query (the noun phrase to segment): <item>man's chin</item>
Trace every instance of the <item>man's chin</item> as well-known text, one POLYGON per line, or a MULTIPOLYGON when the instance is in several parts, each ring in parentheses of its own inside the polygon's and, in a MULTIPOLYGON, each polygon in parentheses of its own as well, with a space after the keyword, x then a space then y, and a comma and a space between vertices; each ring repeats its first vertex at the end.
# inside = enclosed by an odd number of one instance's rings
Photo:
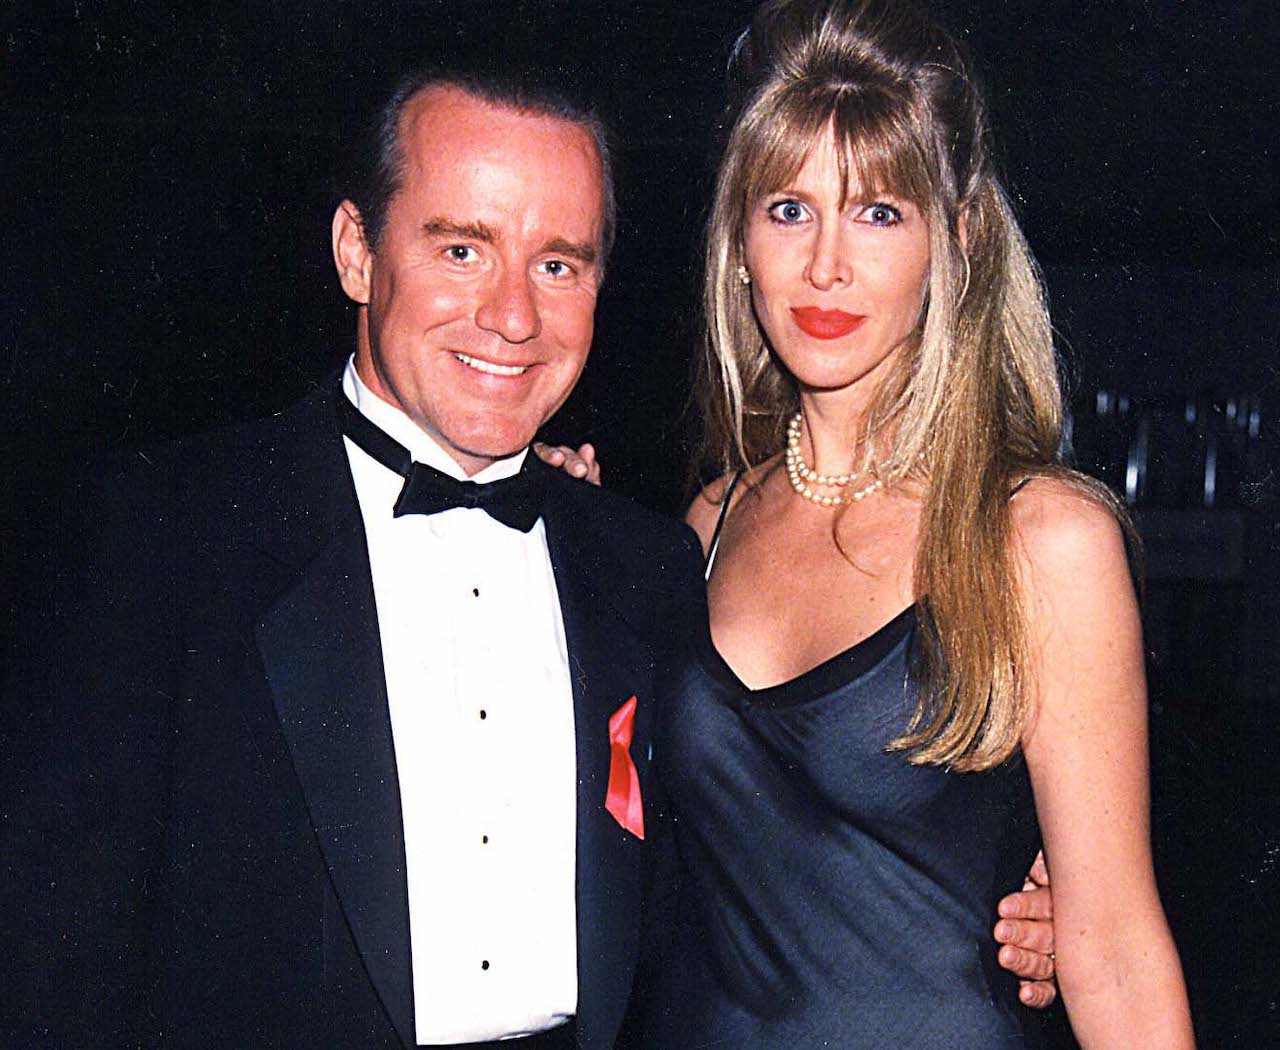
POLYGON ((474 440, 466 442, 449 442, 445 447, 450 456, 470 475, 476 473, 495 462, 515 456, 528 448, 536 435, 531 432, 526 435, 520 435, 500 440, 474 440))

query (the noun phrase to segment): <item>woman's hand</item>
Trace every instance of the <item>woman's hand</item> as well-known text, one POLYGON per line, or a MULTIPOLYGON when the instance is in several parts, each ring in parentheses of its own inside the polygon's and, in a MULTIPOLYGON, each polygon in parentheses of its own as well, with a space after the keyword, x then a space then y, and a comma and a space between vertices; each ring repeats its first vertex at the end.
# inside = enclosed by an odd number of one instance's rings
POLYGON ((573 477, 585 480, 596 485, 601 485, 601 467, 595 456, 594 447, 589 443, 582 444, 576 452, 568 446, 550 446, 540 442, 535 442, 532 447, 533 452, 544 462, 551 466, 560 468, 573 477))
POLYGON ((1021 977, 1019 998, 1024 1005, 1042 1009, 1052 1004, 1057 995, 1055 980, 1054 931, 1052 917, 1052 896, 1047 868, 1042 851, 1036 857, 1020 892, 1008 895, 999 902, 998 911, 1001 918, 994 928, 994 936, 1001 945, 998 956, 1001 966, 1021 977))

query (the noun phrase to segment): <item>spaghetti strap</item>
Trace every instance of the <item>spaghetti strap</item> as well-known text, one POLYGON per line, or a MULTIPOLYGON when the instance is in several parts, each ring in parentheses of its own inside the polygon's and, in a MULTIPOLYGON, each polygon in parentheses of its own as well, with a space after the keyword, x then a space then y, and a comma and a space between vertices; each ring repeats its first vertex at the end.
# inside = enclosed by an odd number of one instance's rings
POLYGON ((1034 475, 1027 475, 1017 482, 1010 491, 1008 497, 1010 500, 1029 483, 1033 479, 1034 475))
POLYGON ((722 498, 720 510, 707 555, 704 574, 704 578, 709 580, 717 551, 718 545, 731 503, 733 492, 742 476, 742 472, 736 472, 732 478, 722 498))

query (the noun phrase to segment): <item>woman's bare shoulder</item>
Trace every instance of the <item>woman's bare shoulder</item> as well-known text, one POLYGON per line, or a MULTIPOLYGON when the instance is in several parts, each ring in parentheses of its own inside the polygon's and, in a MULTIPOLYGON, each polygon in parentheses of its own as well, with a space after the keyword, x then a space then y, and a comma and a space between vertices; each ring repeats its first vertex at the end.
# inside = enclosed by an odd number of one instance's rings
POLYGON ((686 511, 685 520, 694 530, 702 541, 704 550, 709 547, 727 497, 729 501, 728 513, 738 505, 745 493, 754 489, 767 477, 777 457, 773 457, 743 473, 729 472, 709 483, 695 496, 686 511))
MULTIPOLYGON (((707 484, 693 499, 686 511, 685 521, 697 534, 702 543, 704 553, 709 548, 722 507, 736 474, 728 473, 707 484)), ((733 501, 739 498, 738 492, 733 492, 733 501)))
POLYGON ((1060 476, 1034 476, 1020 486, 1011 500, 1010 508, 1016 555, 1025 568, 1047 581, 1058 579, 1080 582, 1117 571, 1128 573, 1125 532, 1117 513, 1102 494, 1087 483, 1060 476))

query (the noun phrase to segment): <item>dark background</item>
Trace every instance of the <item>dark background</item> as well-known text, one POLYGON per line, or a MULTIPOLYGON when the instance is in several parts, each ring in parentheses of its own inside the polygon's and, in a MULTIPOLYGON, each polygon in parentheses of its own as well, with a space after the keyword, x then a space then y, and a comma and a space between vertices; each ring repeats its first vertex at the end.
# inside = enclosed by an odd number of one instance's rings
MULTIPOLYGON (((0 482, 9 496, 0 512, 0 565, 6 582, 21 570, 23 545, 60 473, 108 446, 191 432, 280 408, 326 377, 351 350, 354 314, 342 298, 329 257, 329 221, 337 198, 332 163, 363 100, 403 60, 498 51, 591 80, 620 139, 620 240, 601 299, 595 350, 578 393, 548 430, 556 439, 596 441, 611 485, 672 511, 685 497, 683 409, 697 325, 692 308, 720 77, 728 49, 753 5, 667 0, 627 3, 423 0, 412 4, 226 2, 214 13, 180 11, 165 2, 57 2, 0 6, 0 225, 6 246, 0 283, 0 482)), ((1258 1047, 1280 1043, 1277 751, 1280 653, 1275 462, 1280 276, 1276 160, 1280 8, 1269 0, 955 0, 940 7, 980 55, 1008 186, 1047 275, 1071 384, 1078 461, 1131 495, 1148 547, 1147 633, 1151 651, 1155 833, 1162 891, 1184 958, 1202 1046, 1258 1047)))

